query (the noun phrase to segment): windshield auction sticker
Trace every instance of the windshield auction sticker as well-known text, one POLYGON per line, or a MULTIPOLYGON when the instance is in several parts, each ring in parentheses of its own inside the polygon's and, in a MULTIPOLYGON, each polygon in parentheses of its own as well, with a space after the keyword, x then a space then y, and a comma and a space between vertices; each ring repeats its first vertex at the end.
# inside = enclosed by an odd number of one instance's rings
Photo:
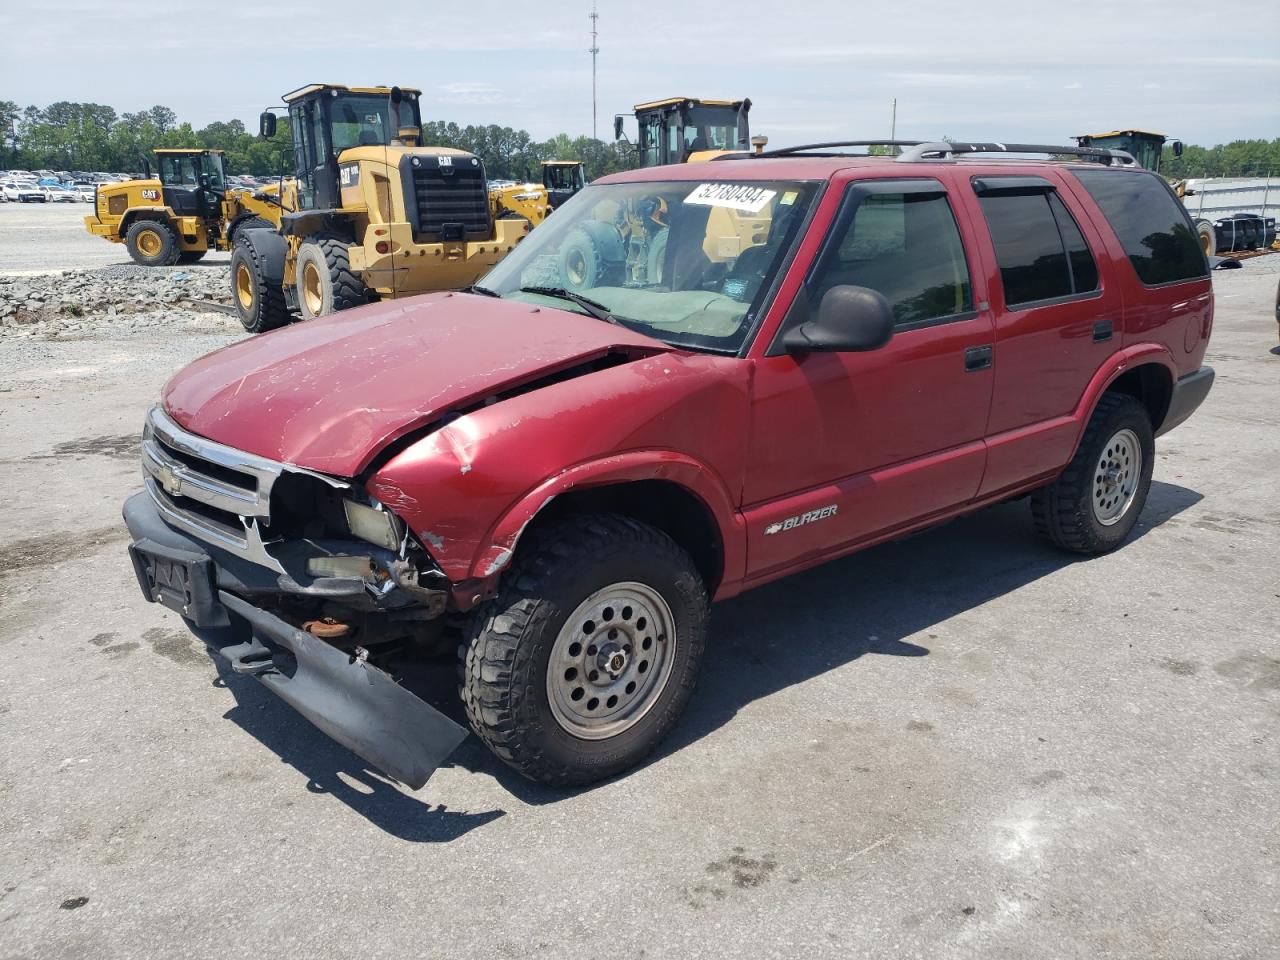
POLYGON ((776 195, 776 191, 748 185, 725 183, 703 183, 696 187, 685 199, 685 203, 729 208, 754 214, 759 213, 770 200, 776 195))

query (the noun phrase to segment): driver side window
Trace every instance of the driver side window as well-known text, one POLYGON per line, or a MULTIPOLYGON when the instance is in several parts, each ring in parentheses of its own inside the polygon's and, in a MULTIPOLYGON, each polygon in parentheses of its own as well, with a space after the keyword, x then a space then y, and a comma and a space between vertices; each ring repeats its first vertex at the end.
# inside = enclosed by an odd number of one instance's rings
POLYGON ((898 330, 935 324, 970 313, 973 308, 970 276, 957 223, 944 192, 913 187, 895 191, 893 183, 852 186, 823 255, 808 285, 814 308, 826 292, 836 285, 854 285, 870 288, 882 294, 890 304, 898 330))

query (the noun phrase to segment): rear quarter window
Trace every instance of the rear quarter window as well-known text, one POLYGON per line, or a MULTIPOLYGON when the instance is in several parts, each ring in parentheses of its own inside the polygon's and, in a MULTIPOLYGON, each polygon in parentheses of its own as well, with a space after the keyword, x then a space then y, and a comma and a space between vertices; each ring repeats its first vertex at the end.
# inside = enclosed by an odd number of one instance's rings
POLYGON ((1207 277, 1208 265, 1189 216, 1162 180, 1148 172, 1101 169, 1081 169, 1072 171, 1099 207, 1119 240, 1138 277, 1145 285, 1153 286, 1207 277))

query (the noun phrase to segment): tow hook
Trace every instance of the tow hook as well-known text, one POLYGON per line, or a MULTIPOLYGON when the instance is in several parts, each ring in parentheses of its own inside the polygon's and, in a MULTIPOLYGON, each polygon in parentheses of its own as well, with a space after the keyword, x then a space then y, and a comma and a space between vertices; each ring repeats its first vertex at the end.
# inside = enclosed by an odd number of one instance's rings
POLYGON ((339 621, 331 617, 324 617, 320 619, 307 621, 302 624, 302 629, 315 636, 326 640, 341 639, 350 633, 350 625, 339 621))

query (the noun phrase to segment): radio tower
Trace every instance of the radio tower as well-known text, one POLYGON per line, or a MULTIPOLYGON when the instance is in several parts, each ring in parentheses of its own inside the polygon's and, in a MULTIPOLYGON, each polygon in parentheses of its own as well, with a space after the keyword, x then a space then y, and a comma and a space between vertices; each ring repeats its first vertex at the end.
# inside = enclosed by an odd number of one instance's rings
POLYGON ((597 42, 598 32, 597 28, 599 16, 594 0, 593 5, 589 18, 592 22, 591 34, 592 45, 588 52, 592 55, 592 103, 593 139, 598 139, 597 134, 597 83, 596 60, 599 50, 597 42))

